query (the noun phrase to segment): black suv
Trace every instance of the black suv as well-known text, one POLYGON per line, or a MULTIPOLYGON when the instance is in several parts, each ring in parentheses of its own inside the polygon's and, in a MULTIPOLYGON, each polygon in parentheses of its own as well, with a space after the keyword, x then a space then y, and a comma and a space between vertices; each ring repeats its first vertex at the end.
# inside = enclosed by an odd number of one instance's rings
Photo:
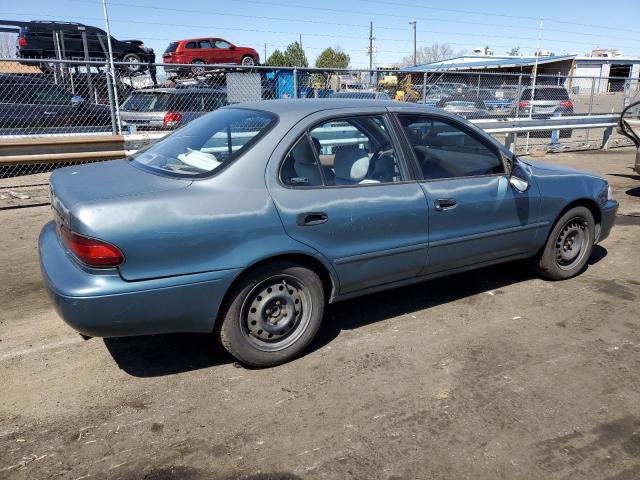
MULTIPOLYGON (((61 33, 61 46, 65 58, 83 60, 85 56, 83 40, 83 32, 86 33, 88 56, 90 60, 103 60, 107 58, 108 45, 106 32, 96 27, 84 25, 79 23, 50 21, 31 21, 27 22, 15 21, 0 21, 1 25, 12 25, 20 28, 17 41, 17 57, 28 59, 57 59, 54 38, 56 32, 61 33)), ((146 49, 142 41, 138 40, 129 40, 121 41, 111 37, 114 61, 132 63, 123 68, 133 73, 144 69, 134 63, 146 63, 155 61, 155 55, 151 49, 146 49)))

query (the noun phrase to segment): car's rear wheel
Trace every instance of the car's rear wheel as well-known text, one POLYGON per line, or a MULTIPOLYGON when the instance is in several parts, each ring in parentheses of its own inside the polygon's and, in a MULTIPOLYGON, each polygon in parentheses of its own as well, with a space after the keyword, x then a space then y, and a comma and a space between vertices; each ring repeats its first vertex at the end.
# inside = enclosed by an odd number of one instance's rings
POLYGON ((190 63, 192 64, 191 70, 192 74, 197 75, 203 75, 205 72, 205 62, 201 60, 194 60, 190 63))
POLYGON ((588 208, 580 206, 569 210, 558 219, 552 230, 542 251, 536 259, 535 268, 542 276, 555 280, 561 280, 570 278, 581 272, 586 265, 593 249, 595 234, 595 222, 592 214, 588 208))
POLYGON ((243 57, 242 56, 241 63, 244 66, 255 66, 255 61, 251 56, 248 55, 243 57))
POLYGON ((316 334, 322 320, 325 299, 322 282, 316 273, 305 267, 287 262, 275 262, 257 268, 248 274, 232 291, 227 305, 223 312, 217 331, 221 342, 228 352, 241 362, 250 366, 265 367, 280 364, 297 356, 307 347, 316 334))
POLYGON ((138 73, 141 69, 141 65, 139 65, 142 61, 140 56, 134 53, 126 53, 122 58, 122 62, 126 63, 124 70, 131 73, 138 73))

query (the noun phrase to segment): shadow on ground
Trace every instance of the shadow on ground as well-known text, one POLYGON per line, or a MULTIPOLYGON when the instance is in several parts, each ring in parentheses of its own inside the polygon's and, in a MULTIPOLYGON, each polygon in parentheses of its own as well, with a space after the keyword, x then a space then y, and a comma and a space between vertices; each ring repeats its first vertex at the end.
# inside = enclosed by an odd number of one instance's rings
MULTIPOLYGON (((498 290, 503 287, 536 278, 528 261, 520 261, 481 269, 476 272, 454 275, 370 295, 328 306, 323 324, 316 338, 306 353, 310 353, 332 342, 342 330, 350 330, 406 314, 426 309, 488 291, 498 290)), ((132 376, 141 377, 153 377, 180 373, 230 363, 235 361, 219 344, 213 334, 169 334, 165 335, 103 339, 106 347, 120 368, 132 376)), ((606 249, 596 244, 589 261, 589 266, 597 263, 607 255, 606 249)))

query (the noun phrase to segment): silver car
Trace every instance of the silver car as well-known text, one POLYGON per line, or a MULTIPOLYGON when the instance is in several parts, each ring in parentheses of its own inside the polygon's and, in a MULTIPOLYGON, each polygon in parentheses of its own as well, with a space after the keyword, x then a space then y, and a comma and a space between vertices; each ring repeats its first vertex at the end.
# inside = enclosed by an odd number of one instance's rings
POLYGON ((124 126, 130 130, 161 130, 174 129, 185 124, 206 113, 217 109, 227 104, 226 92, 219 88, 213 88, 191 86, 187 87, 156 88, 133 91, 123 103, 120 110, 120 116, 124 126))

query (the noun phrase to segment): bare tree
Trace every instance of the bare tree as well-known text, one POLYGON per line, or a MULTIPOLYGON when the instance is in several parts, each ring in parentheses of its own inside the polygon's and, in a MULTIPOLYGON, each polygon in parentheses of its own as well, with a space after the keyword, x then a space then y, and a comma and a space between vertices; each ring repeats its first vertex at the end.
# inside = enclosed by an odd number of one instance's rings
MULTIPOLYGON (((441 44, 436 42, 429 46, 422 47, 416 51, 416 58, 417 64, 429 63, 438 61, 464 54, 464 52, 458 52, 456 55, 450 45, 446 44, 441 44)), ((402 66, 413 65, 413 56, 407 56, 402 58, 401 63, 402 66)))
POLYGON ((0 34, 0 58, 4 59, 11 58, 15 58, 16 50, 16 35, 12 33, 2 32, 0 34))

